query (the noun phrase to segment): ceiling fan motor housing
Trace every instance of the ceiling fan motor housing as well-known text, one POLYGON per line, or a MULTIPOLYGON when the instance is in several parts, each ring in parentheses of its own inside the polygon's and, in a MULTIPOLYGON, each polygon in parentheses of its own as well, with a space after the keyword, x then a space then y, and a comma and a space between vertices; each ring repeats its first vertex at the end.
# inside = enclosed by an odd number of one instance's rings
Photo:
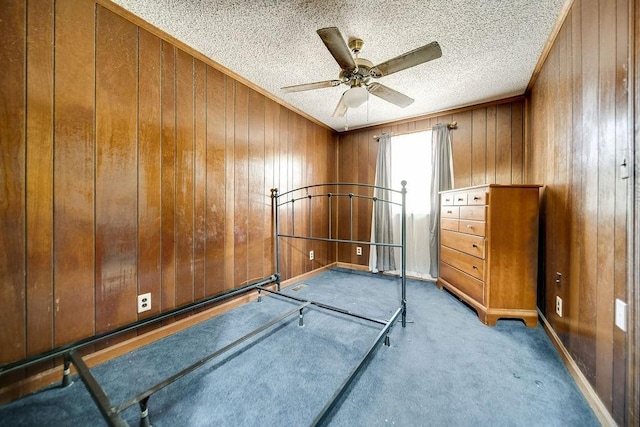
POLYGON ((370 75, 369 71, 373 66, 372 62, 366 59, 360 58, 353 58, 356 65, 356 69, 352 71, 341 70, 339 77, 343 82, 352 86, 358 86, 362 84, 368 84, 370 75))

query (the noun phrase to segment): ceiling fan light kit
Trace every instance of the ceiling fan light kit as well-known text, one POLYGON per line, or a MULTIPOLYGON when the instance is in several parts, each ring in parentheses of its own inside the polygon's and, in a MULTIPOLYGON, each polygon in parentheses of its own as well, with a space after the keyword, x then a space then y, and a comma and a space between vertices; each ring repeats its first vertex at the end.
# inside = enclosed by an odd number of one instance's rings
POLYGON ((441 48, 435 41, 374 66, 371 62, 358 56, 364 44, 362 40, 357 38, 351 39, 348 46, 337 27, 327 27, 316 31, 329 51, 341 68, 338 79, 284 87, 281 89, 286 92, 296 92, 336 86, 343 84, 351 87, 343 93, 334 111, 333 117, 344 117, 348 108, 357 108, 367 102, 369 93, 397 106, 404 108, 414 102, 413 99, 395 90, 377 82, 371 82, 372 78, 376 79, 438 58, 442 56, 441 48))
POLYGON ((358 108, 368 100, 368 91, 364 87, 360 86, 354 86, 344 92, 343 97, 343 101, 345 105, 349 108, 358 108))

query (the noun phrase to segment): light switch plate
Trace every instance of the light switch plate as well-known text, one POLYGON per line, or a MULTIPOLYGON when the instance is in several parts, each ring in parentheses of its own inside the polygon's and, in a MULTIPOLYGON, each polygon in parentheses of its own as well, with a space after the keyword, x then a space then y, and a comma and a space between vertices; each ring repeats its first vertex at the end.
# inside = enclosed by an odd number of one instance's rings
POLYGON ((622 330, 626 332, 627 330, 627 304, 619 299, 615 299, 615 325, 622 330))

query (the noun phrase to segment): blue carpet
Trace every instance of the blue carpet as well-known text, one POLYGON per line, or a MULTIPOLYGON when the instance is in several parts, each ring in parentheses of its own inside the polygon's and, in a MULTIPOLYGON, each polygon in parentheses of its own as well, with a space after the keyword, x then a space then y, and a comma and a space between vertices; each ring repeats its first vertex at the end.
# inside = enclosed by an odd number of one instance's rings
MULTIPOLYGON (((472 310, 431 283, 407 280, 408 324, 403 329, 398 321, 391 331, 391 347, 380 346, 331 416, 330 425, 345 426, 419 425, 448 426, 492 425, 505 426, 593 426, 600 425, 542 328, 528 328, 519 320, 500 320, 494 328, 482 324, 472 310)), ((296 314, 153 395, 148 403, 153 426, 236 426, 309 425, 370 345, 380 330, 380 325, 313 307, 305 309, 304 326, 299 328, 296 314)), ((124 401, 292 308, 298 303, 275 295, 243 306, 92 369, 114 405, 124 401)), ((297 297, 315 300, 379 319, 388 319, 400 304, 399 279, 337 269, 310 278, 295 292, 291 286, 284 291, 297 297)), ((83 384, 76 378, 74 384, 66 389, 50 388, 0 407, 0 426, 89 426, 105 424, 83 384)), ((129 425, 138 425, 139 413, 137 405, 122 413, 129 425)))

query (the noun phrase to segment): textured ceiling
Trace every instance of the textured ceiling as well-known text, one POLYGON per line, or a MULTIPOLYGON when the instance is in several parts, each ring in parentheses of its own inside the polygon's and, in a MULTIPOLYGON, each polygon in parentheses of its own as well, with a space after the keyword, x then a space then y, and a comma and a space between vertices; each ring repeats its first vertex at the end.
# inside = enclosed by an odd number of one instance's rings
POLYGON ((421 115, 524 93, 539 58, 564 5, 567 0, 420 0, 408 1, 374 0, 363 1, 307 0, 276 1, 258 0, 113 0, 118 4, 287 103, 338 131, 345 130, 345 119, 331 117, 346 85, 295 93, 284 93, 280 87, 339 78, 340 69, 316 32, 318 28, 337 26, 346 40, 356 37, 365 40, 360 56, 377 64, 435 40, 441 45, 443 56, 438 59, 376 80, 416 100, 407 108, 400 108, 373 96, 361 107, 349 110, 346 117, 350 129, 421 115))

